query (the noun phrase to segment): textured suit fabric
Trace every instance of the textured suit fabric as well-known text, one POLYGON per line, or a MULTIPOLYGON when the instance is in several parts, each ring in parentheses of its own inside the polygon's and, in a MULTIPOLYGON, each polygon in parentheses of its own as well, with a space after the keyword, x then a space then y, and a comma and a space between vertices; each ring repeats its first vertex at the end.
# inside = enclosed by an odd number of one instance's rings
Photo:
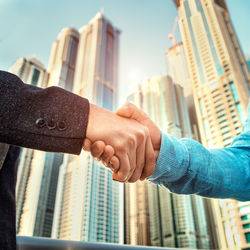
POLYGON ((7 72, 0 71, 0 250, 15 250, 16 246, 15 223, 15 196, 16 168, 20 148, 8 145, 13 145, 53 152, 80 154, 86 134, 86 129, 88 121, 89 109, 89 102, 85 99, 57 87, 52 87, 44 89, 25 84, 16 76, 7 72))
POLYGON ((6 156, 8 152, 9 146, 8 144, 0 143, 0 171, 1 169, 3 164, 6 156))
POLYGON ((16 250, 16 233, 15 222, 16 218, 15 199, 15 186, 16 182, 17 162, 18 157, 20 152, 20 148, 11 146, 10 147, 1 171, 0 172, 0 250, 16 250))
POLYGON ((0 142, 20 146, 47 151, 79 154, 82 148, 83 142, 85 137, 89 111, 89 105, 88 100, 62 89, 57 87, 51 87, 46 89, 42 89, 37 87, 25 84, 16 76, 7 72, 0 71, 0 142), (52 122, 57 123, 63 123, 67 126, 65 130, 60 130, 56 127, 50 130, 47 125, 52 122), (47 123, 42 127, 38 127, 35 122, 41 117, 47 123))

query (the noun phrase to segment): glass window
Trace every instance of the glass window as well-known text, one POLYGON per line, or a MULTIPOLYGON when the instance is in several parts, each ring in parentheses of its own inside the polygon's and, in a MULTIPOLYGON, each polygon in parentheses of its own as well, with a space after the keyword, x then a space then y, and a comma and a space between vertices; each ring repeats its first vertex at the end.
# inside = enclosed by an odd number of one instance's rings
POLYGON ((210 132, 207 120, 205 119, 203 119, 203 123, 206 136, 207 137, 209 137, 210 136, 210 132))
POLYGON ((242 107, 240 103, 237 103, 236 106, 240 119, 240 120, 243 124, 244 120, 244 115, 242 107))
POLYGON ((224 108, 224 105, 220 104, 221 105, 218 105, 215 107, 217 111, 218 110, 224 108))
POLYGON ((232 82, 231 81, 230 86, 232 93, 234 101, 239 101, 239 97, 235 86, 234 82, 232 82))
POLYGON ((226 119, 226 115, 223 115, 217 118, 220 120, 222 120, 226 119))
POLYGON ((226 110, 222 110, 216 113, 219 115, 220 115, 226 112, 224 111, 226 110))
POLYGON ((250 223, 246 224, 244 224, 243 227, 245 229, 250 229, 250 223))
POLYGON ((221 121, 220 124, 222 126, 228 123, 226 119, 225 121, 221 121))
POLYGON ((239 208, 239 212, 242 213, 249 213, 249 217, 250 215, 250 206, 246 205, 247 206, 243 206, 239 208))
POLYGON ((250 214, 246 214, 248 215, 241 216, 241 220, 245 221, 246 220, 250 220, 250 214))
POLYGON ((108 109, 111 110, 113 109, 113 93, 112 89, 111 89, 105 85, 103 87, 103 107, 108 109))
POLYGON ((223 139, 224 143, 231 143, 232 142, 232 138, 228 138, 224 140, 223 139))
POLYGON ((222 134, 225 138, 226 137, 231 135, 231 132, 229 131, 222 134))
POLYGON ((37 85, 40 73, 40 71, 35 68, 34 69, 32 77, 31 84, 35 86, 37 85))
POLYGON ((204 107, 203 99, 202 101, 200 98, 199 102, 201 113, 203 116, 205 114, 204 107))
POLYGON ((250 232, 246 233, 245 232, 246 242, 249 243, 250 243, 250 232))
POLYGON ((221 131, 225 131, 225 130, 229 129, 229 126, 225 126, 221 128, 221 131))

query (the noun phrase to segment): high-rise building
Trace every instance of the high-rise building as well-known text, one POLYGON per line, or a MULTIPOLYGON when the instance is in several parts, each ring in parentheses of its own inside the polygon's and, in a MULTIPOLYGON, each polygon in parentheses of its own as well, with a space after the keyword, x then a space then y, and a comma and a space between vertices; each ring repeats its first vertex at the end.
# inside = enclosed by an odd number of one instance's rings
POLYGON ((180 85, 183 89, 184 95, 187 102, 189 115, 193 136, 194 139, 199 140, 199 135, 197 118, 195 108, 192 87, 189 75, 183 44, 182 42, 181 42, 174 45, 165 52, 166 56, 167 68, 168 75, 172 78, 174 82, 180 85))
MULTIPOLYGON (((153 184, 149 184, 149 200, 150 222, 152 244, 156 245, 173 247, 196 248, 196 247, 205 249, 209 247, 209 239, 207 233, 207 227, 204 204, 202 198, 197 196, 189 196, 172 194, 165 188, 159 187, 153 184)), ((184 96, 183 89, 180 85, 173 83, 172 79, 168 76, 152 78, 148 80, 147 86, 143 91, 143 104, 144 109, 152 118, 159 127, 166 133, 173 135, 178 138, 185 137, 192 138, 192 134, 188 112, 187 104, 184 96)))
MULTIPOLYGON (((125 243, 132 245, 144 245, 149 246, 151 245, 150 230, 149 212, 148 195, 148 181, 138 181, 135 183, 126 183, 125 186, 125 243)), ((137 87, 139 88, 133 93, 127 97, 127 101, 135 104, 138 108, 143 108, 143 97, 141 85, 137 87)))
MULTIPOLYGON (((205 0, 174 0, 180 16, 179 23, 193 90, 195 105, 202 142, 205 147, 212 148, 224 147, 230 145, 234 137, 241 133, 242 129, 242 124, 245 119, 249 96, 249 90, 250 80, 246 62, 236 35, 231 22, 227 6, 225 0, 215 0, 211 1, 205 0)), ((227 200, 222 200, 218 201, 214 200, 214 210, 217 217, 217 226, 220 239, 220 247, 224 249, 235 249, 240 248, 245 249, 250 247, 249 230, 250 203, 239 203, 235 201, 227 200)))
MULTIPOLYGON (((22 209, 21 218, 18 220, 20 225, 19 234, 24 235, 50 237, 52 232, 52 227, 57 189, 57 185, 60 166, 63 162, 64 154, 50 153, 36 152, 33 157, 33 161, 31 164, 30 174, 27 186, 28 187, 32 184, 37 183, 39 184, 36 189, 33 188, 27 188, 25 195, 25 200, 22 204, 22 209), (35 157, 45 158, 41 160, 42 164, 40 164, 39 170, 31 168, 37 168, 37 162, 35 157)), ((48 70, 49 74, 48 86, 58 86, 66 89, 72 92, 75 69, 75 65, 78 45, 79 35, 78 31, 71 28, 65 28, 59 33, 57 41, 53 43, 50 57, 48 70)), ((21 183, 24 181, 21 178, 21 183)))
MULTIPOLYGON (((151 245, 158 246, 193 248, 199 247, 205 249, 209 247, 209 238, 207 234, 207 227, 204 203, 202 198, 197 196, 172 195, 167 189, 148 182, 143 182, 134 187, 127 183, 126 188, 126 222, 130 217, 129 226, 126 225, 126 238, 133 242, 133 240, 140 240, 135 238, 150 236, 150 241, 148 240, 151 245), (144 215, 144 225, 134 218, 136 213, 138 220, 140 212, 140 207, 136 205, 130 205, 136 203, 139 198, 142 207, 145 202, 149 203, 143 207, 144 215), (146 219, 149 220, 150 227, 146 229, 146 219), (147 234, 143 233, 143 229, 147 230, 147 234)), ((142 103, 143 110, 150 115, 151 119, 165 132, 173 135, 178 138, 185 137, 191 138, 192 134, 188 112, 187 104, 184 96, 183 89, 180 85, 174 84, 172 80, 169 76, 162 76, 146 80, 146 86, 137 90, 136 93, 130 95, 127 100, 134 101, 139 107, 142 103)), ((148 239, 144 239, 144 243, 148 239)))
MULTIPOLYGON (((174 82, 179 84, 183 88, 184 96, 187 102, 191 127, 192 127, 193 139, 200 141, 200 139, 198 127, 198 123, 196 113, 194 102, 192 87, 187 65, 186 56, 184 50, 183 43, 181 42, 174 45, 166 51, 167 66, 168 72, 174 82)), ((213 211, 212 205, 210 203, 213 201, 210 199, 203 199, 205 207, 207 219, 207 223, 210 242, 210 248, 214 249, 218 248, 218 235, 215 233, 217 232, 215 227, 216 223, 214 220, 216 220, 213 211)))
MULTIPOLYGON (((79 158, 73 157, 69 160, 70 164, 65 164, 60 173, 56 206, 58 210, 54 218, 52 237, 59 238, 76 240, 123 243, 123 218, 122 185, 112 181, 112 173, 100 163, 93 160, 88 153, 83 152, 79 158), (82 175, 81 184, 74 183, 82 175), (78 213, 74 212, 77 206, 78 213)), ((119 37, 120 31, 112 25, 112 23, 105 18, 102 13, 98 13, 88 24, 79 30, 80 35, 76 63, 74 81, 74 92, 89 99, 91 103, 96 104, 110 110, 115 109, 117 95, 118 73, 119 37)))
POLYGON ((21 58, 17 59, 15 63, 10 67, 9 72, 10 72, 20 77, 24 83, 25 83, 40 87, 46 87, 48 82, 48 76, 49 76, 45 68, 42 63, 35 58, 33 57, 27 57, 25 58, 21 58))
POLYGON ((48 71, 50 75, 48 86, 58 86, 63 88, 69 91, 73 90, 74 77, 76 60, 79 38, 79 32, 73 28, 64 28, 58 35, 57 39, 52 45, 50 57, 48 65, 48 71))
MULTIPOLYGON (((48 74, 42 63, 35 58, 28 57, 26 58, 21 58, 17 59, 15 63, 10 67, 9 72, 13 73, 20 77, 25 83, 40 87, 46 87, 48 80, 48 74)), ((26 148, 22 148, 21 151, 19 163, 18 168, 18 173, 16 189, 16 223, 17 233, 19 232, 20 222, 21 216, 23 212, 23 206, 25 201, 27 185, 30 177, 31 167, 32 159, 33 161, 34 150, 26 148)))
POLYGON ((229 145, 234 137, 241 132, 242 123, 246 115, 249 93, 249 76, 246 63, 236 36, 231 23, 225 1, 215 1, 197 0, 193 1, 183 0, 175 1, 180 15, 180 28, 192 85, 199 126, 203 145, 209 147, 221 147, 229 145))

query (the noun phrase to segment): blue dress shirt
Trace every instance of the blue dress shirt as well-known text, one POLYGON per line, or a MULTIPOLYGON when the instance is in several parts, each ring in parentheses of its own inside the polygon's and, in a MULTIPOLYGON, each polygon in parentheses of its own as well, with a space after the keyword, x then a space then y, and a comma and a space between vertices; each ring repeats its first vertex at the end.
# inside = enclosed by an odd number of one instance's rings
POLYGON ((172 136, 162 133, 161 146, 160 152, 157 161, 156 168, 152 176, 148 179, 154 183, 164 185, 172 192, 180 194, 196 194, 207 197, 216 198, 231 198, 243 201, 250 201, 250 103, 248 106, 248 114, 246 122, 243 129, 243 133, 237 136, 229 147, 218 149, 207 149, 199 143, 191 139, 184 138, 179 140, 172 136))

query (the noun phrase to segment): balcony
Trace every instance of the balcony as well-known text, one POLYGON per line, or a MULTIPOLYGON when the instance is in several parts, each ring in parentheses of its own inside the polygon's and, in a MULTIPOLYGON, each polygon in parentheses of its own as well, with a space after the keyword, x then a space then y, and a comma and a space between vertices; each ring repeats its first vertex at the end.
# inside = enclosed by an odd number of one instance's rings
POLYGON ((109 249, 132 250, 157 250, 162 249, 160 250, 176 249, 174 248, 150 247, 141 246, 119 245, 117 244, 99 243, 82 242, 78 241, 70 241, 58 240, 47 238, 28 237, 24 236, 17 236, 17 242, 18 250, 90 250, 109 249))

